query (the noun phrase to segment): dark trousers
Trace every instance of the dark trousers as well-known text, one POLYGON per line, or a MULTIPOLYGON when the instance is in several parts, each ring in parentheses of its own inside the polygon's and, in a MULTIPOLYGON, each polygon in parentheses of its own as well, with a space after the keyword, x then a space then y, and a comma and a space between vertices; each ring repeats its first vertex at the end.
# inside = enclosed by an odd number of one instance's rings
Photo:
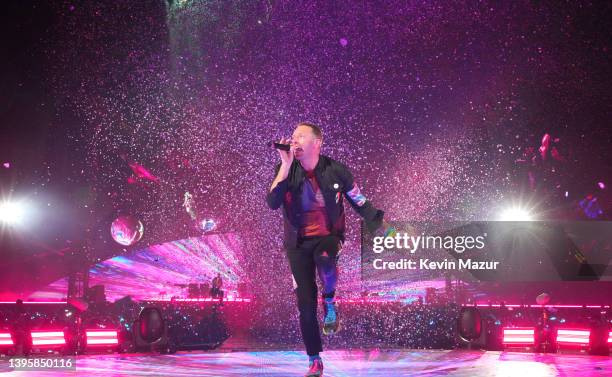
POLYGON ((294 281, 294 286, 297 297, 301 333, 309 356, 315 355, 322 351, 321 339, 317 313, 317 289, 316 278, 318 274, 322 287, 322 298, 334 298, 338 275, 337 262, 340 244, 340 239, 336 236, 328 236, 307 238, 300 241, 296 248, 288 249, 287 254, 294 281))

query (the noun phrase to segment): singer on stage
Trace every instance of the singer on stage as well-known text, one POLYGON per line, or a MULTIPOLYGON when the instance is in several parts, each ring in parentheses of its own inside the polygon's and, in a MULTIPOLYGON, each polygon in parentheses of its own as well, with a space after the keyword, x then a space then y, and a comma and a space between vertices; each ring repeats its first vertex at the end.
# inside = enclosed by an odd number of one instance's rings
POLYGON ((339 315, 334 298, 338 276, 337 261, 344 238, 345 228, 344 197, 364 220, 369 231, 374 231, 380 228, 388 228, 388 224, 383 220, 383 211, 376 209, 361 192, 348 168, 341 163, 320 154, 323 138, 320 127, 309 123, 299 123, 290 140, 281 139, 279 144, 291 144, 288 151, 277 148, 282 162, 276 166, 276 176, 267 195, 267 204, 273 211, 283 206, 284 230, 284 243, 293 277, 295 291, 297 295, 301 332, 310 361, 307 377, 323 376, 323 364, 319 354, 322 350, 322 346, 317 317, 317 292, 316 275, 318 274, 322 287, 323 317, 323 333, 327 335, 339 331, 339 315))

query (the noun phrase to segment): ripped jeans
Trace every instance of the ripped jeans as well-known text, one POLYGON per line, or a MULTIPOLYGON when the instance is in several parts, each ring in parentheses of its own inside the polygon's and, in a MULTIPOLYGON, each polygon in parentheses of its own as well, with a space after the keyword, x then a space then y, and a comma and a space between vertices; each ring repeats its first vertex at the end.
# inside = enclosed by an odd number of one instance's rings
POLYGON ((340 238, 336 236, 330 235, 326 236, 306 238, 299 242, 297 248, 287 249, 287 254, 294 281, 294 286, 297 297, 301 332, 308 356, 315 355, 322 351, 321 339, 317 313, 317 289, 316 278, 318 274, 322 287, 322 298, 334 298, 338 275, 337 262, 341 245, 340 238))

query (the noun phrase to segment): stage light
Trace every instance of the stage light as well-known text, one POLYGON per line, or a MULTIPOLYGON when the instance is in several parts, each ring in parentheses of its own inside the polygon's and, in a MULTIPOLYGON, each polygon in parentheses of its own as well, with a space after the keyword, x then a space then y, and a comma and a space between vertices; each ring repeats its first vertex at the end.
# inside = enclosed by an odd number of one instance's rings
POLYGON ((521 327, 514 327, 512 328, 503 328, 503 345, 535 345, 535 328, 521 327))
POLYGON ((608 341, 607 339, 608 344, 612 344, 612 331, 610 331, 608 335, 608 341))
POLYGON ((136 349, 152 351, 156 349, 163 353, 172 353, 176 352, 176 348, 170 341, 168 334, 168 328, 159 308, 151 306, 143 308, 133 326, 134 338, 134 344, 136 349))
POLYGON ((66 344, 64 332, 62 331, 31 331, 32 345, 35 346, 62 346, 66 344))
POLYGON ((118 332, 115 330, 100 330, 97 329, 93 330, 86 330, 86 346, 104 346, 117 345, 119 344, 118 337, 118 332))
POLYGON ((144 340, 149 343, 154 343, 159 341, 163 336, 166 329, 164 320, 160 310, 155 307, 149 307, 143 309, 140 314, 139 317, 140 322, 138 328, 139 334, 142 338, 144 340))
POLYGON ((10 333, 6 332, 0 332, 0 347, 7 346, 13 346, 14 344, 10 333))
POLYGON ((533 221, 534 218, 530 211, 526 209, 519 206, 513 206, 502 211, 499 217, 499 221, 533 221))
POLYGON ((26 211, 24 203, 18 202, 6 201, 1 203, 0 204, 0 222, 10 225, 16 225, 20 224, 23 220, 25 216, 26 211))
POLYGON ((572 345, 588 345, 591 331, 583 329, 558 329, 556 339, 557 344, 572 345))
POLYGON ((481 335, 482 331, 482 319, 480 313, 478 309, 474 307, 465 307, 462 308, 458 318, 458 331, 459 335, 463 341, 467 342, 471 347, 471 343, 476 341, 481 335))

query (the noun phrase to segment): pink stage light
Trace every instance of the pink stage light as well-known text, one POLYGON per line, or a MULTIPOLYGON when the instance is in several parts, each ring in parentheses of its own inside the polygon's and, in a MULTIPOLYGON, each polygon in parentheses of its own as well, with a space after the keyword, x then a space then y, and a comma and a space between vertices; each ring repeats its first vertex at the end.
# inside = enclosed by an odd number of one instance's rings
POLYGON ((535 343, 535 329, 526 327, 516 327, 512 328, 503 328, 503 344, 509 344, 532 345, 535 343))
POLYGON ((14 345, 14 342, 13 341, 10 333, 0 333, 0 346, 10 346, 14 345))
POLYGON ((580 345, 581 344, 589 344, 590 330, 576 329, 557 329, 557 335, 556 340, 558 344, 580 345))
POLYGON ((148 300, 154 302, 173 302, 171 301, 178 302, 221 302, 219 301, 228 302, 251 302, 251 298, 224 298, 223 300, 219 299, 207 298, 178 298, 172 299, 164 298, 166 299, 148 300))
MULTIPOLYGON (((608 308, 612 308, 612 305, 535 305, 537 304, 532 305, 510 304, 504 304, 504 307, 511 308, 517 308, 521 307, 532 308, 543 308, 541 307, 548 308, 599 308, 603 309, 608 308)), ((500 304, 493 304, 479 303, 477 304, 465 304, 462 306, 467 307, 473 306, 480 307, 492 307, 499 308, 503 306, 500 304)))
POLYGON ((86 342, 88 346, 95 345, 115 345, 119 344, 118 338, 118 334, 116 330, 86 330, 86 342))
POLYGON ((62 331, 33 331, 31 333, 32 341, 32 345, 36 346, 45 345, 64 345, 66 344, 64 332, 62 331))
MULTIPOLYGON (((67 304, 67 302, 65 301, 26 301, 22 303, 25 304, 67 304)), ((14 304, 17 302, 13 301, 0 301, 0 304, 14 304)))
POLYGON ((608 337, 608 344, 612 344, 612 331, 610 331, 608 337))

